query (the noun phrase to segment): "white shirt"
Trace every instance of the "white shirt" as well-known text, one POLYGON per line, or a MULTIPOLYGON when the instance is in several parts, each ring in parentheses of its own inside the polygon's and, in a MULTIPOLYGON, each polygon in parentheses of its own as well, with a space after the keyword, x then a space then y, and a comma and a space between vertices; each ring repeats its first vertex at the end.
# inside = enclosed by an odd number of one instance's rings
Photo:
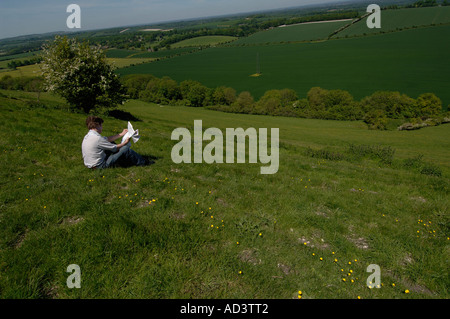
POLYGON ((82 151, 84 163, 86 167, 90 168, 95 167, 101 165, 105 161, 106 155, 105 150, 113 152, 117 152, 117 145, 108 141, 106 137, 101 136, 98 132, 94 130, 90 130, 85 136, 82 145, 82 151))

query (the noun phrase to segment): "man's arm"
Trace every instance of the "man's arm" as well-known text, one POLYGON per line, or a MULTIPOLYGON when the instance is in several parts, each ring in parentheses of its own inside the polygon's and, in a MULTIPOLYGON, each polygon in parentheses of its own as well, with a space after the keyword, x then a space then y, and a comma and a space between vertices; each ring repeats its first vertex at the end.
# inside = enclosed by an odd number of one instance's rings
POLYGON ((129 143, 130 139, 131 138, 127 138, 123 143, 117 144, 117 148, 118 150, 124 146, 129 143))
POLYGON ((121 137, 123 137, 128 131, 129 130, 125 129, 121 132, 123 133, 117 134, 106 138, 110 142, 112 142, 120 138, 121 137))
POLYGON ((120 144, 115 144, 111 142, 109 142, 107 137, 100 137, 98 140, 98 147, 103 150, 108 151, 115 153, 121 148, 129 143, 130 139, 129 137, 120 144))

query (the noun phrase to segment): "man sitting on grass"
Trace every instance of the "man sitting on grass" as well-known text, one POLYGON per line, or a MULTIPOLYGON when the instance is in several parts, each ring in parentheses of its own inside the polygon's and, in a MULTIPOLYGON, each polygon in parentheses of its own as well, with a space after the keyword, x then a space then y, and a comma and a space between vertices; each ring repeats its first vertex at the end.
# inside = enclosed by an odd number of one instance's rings
POLYGON ((130 148, 131 144, 129 138, 119 144, 111 143, 124 136, 129 131, 125 129, 119 134, 108 137, 101 136, 102 130, 103 119, 95 116, 89 116, 86 120, 86 124, 89 131, 84 138, 82 145, 82 153, 85 166, 91 169, 112 167, 119 166, 125 167, 134 166, 141 166, 148 165, 150 161, 148 161, 130 148))

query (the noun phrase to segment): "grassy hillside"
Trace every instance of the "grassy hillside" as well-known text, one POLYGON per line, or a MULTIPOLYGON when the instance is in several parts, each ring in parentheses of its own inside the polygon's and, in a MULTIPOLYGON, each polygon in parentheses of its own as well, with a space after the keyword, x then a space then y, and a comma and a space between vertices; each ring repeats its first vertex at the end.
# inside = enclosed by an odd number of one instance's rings
POLYGON ((200 36, 202 37, 197 37, 190 39, 184 40, 173 44, 171 47, 174 48, 190 47, 195 46, 206 46, 210 45, 212 46, 232 41, 237 39, 237 37, 227 36, 200 36))
MULTIPOLYGON (((129 101, 124 108, 142 121, 132 123, 143 136, 133 149, 156 160, 151 167, 89 171, 82 165, 81 142, 86 132, 84 125, 85 115, 64 112, 64 102, 48 94, 41 94, 42 107, 36 104, 34 94, 0 90, 0 121, 3 129, 0 134, 1 197, 0 226, 0 297, 6 298, 297 298, 298 289, 303 291, 303 298, 448 298, 449 194, 449 124, 411 132, 369 131, 362 122, 341 122, 230 114, 196 108, 162 107, 137 101, 129 101), (174 164, 169 156, 175 141, 170 140, 171 131, 178 127, 192 128, 194 119, 203 119, 203 128, 252 127, 280 127, 280 169, 276 175, 259 175, 260 164, 174 164), (368 264, 378 264, 381 268, 382 288, 369 290, 366 285, 368 264), (77 263, 81 269, 81 289, 68 289, 66 267, 77 263), (393 160, 388 164, 380 154, 351 151, 350 142, 364 151, 377 146, 396 149, 393 160), (438 165, 442 173, 441 177, 421 173, 421 165, 438 165)), ((104 126, 104 135, 115 135, 126 126, 126 121, 107 117, 104 126)))
POLYGON ((11 60, 22 59, 29 59, 34 56, 40 53, 39 51, 37 52, 30 52, 18 54, 12 55, 0 55, 0 61, 6 61, 10 62, 11 60))
POLYGON ((178 49, 162 50, 154 52, 144 52, 136 50, 112 49, 106 51, 106 56, 109 58, 159 58, 176 55, 192 51, 192 48, 180 48, 178 49))
POLYGON ((139 50, 135 50, 117 49, 110 49, 106 51, 106 56, 109 58, 130 58, 138 54, 142 54, 143 52, 139 50))
MULTIPOLYGON (((0 77, 7 75, 14 77, 31 76, 38 76, 42 75, 41 69, 39 64, 30 65, 19 67, 15 70, 8 69, 0 71, 0 77)), ((140 64, 147 63, 154 60, 153 58, 107 58, 107 62, 113 65, 117 68, 122 68, 127 67, 131 65, 136 65, 140 64)))
POLYGON ((153 58, 107 58, 108 63, 113 64, 116 68, 120 68, 127 67, 131 65, 146 63, 147 63, 154 60, 153 58))
POLYGON ((424 26, 428 26, 434 24, 450 23, 450 7, 428 7, 424 8, 415 8, 392 10, 383 10, 381 13, 381 29, 368 29, 366 23, 366 18, 352 25, 336 35, 335 37, 356 36, 368 35, 383 32, 391 32, 403 28, 408 28, 424 26))
POLYGON ((317 43, 280 44, 213 48, 163 61, 122 69, 117 72, 123 74, 149 73, 159 77, 167 75, 178 81, 189 79, 197 80, 209 87, 224 85, 232 87, 239 91, 250 91, 256 99, 263 95, 266 90, 289 88, 296 90, 300 97, 304 97, 311 87, 318 86, 328 89, 341 89, 349 91, 357 99, 370 95, 379 90, 400 91, 414 98, 423 93, 428 92, 434 93, 443 100, 444 105, 450 104, 449 79, 450 65, 447 61, 447 54, 450 50, 450 42, 441 40, 450 35, 450 25, 407 30, 388 34, 364 37, 334 40, 317 43), (259 54, 261 77, 249 77, 256 72, 257 56, 259 54))
POLYGON ((232 44, 236 45, 241 44, 263 44, 268 43, 291 42, 297 42, 318 40, 327 39, 329 35, 343 26, 351 22, 352 21, 327 21, 319 23, 305 23, 294 25, 290 25, 256 33, 246 38, 242 38, 232 44))
POLYGON ((16 70, 6 69, 0 71, 0 77, 7 75, 9 75, 13 77, 21 77, 23 76, 28 77, 33 76, 37 76, 41 75, 41 72, 39 64, 33 64, 35 65, 30 65, 18 67, 17 68, 16 70))

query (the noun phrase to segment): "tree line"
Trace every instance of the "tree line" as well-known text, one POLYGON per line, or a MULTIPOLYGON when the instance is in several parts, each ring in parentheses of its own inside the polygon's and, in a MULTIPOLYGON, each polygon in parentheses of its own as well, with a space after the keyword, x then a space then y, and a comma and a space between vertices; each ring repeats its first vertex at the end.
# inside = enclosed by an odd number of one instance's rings
MULTIPOLYGON (((450 117, 450 111, 444 112, 441 100, 434 93, 425 93, 420 95, 415 99, 396 91, 378 91, 358 101, 347 91, 338 89, 330 90, 318 87, 314 87, 309 90, 305 98, 299 98, 297 92, 291 89, 269 90, 257 101, 249 91, 244 91, 239 93, 231 87, 221 86, 214 88, 209 88, 194 80, 185 80, 179 83, 169 77, 158 78, 152 75, 144 74, 126 75, 120 79, 123 90, 119 90, 125 98, 166 105, 196 107, 205 107, 209 109, 225 112, 246 114, 280 116, 316 119, 341 120, 363 120, 370 129, 386 130, 389 119, 402 119, 410 123, 425 123, 427 119, 435 119, 450 117)), ((45 91, 44 77, 13 77, 7 75, 0 78, 0 89, 19 90, 35 92, 45 91)), ((94 100, 86 104, 86 95, 81 95, 85 97, 80 105, 92 105, 91 109, 84 109, 85 112, 100 110, 94 107, 94 100)), ((108 108, 114 108, 114 103, 110 103, 108 108)), ((69 103, 74 102, 69 99, 69 103)))
POLYGON ((198 81, 186 80, 179 83, 169 77, 158 78, 149 74, 128 75, 120 78, 107 62, 104 52, 99 48, 93 48, 87 42, 79 43, 73 39, 56 37, 54 42, 46 46, 43 51, 41 67, 43 76, 34 78, 4 76, 0 81, 0 89, 19 89, 39 92, 43 90, 56 93, 65 99, 72 109, 87 112, 113 109, 128 99, 138 99, 149 102, 167 105, 182 105, 192 107, 203 107, 226 112, 339 120, 364 120, 372 129, 386 129, 388 119, 423 119, 440 116, 443 112, 442 102, 434 93, 425 93, 414 99, 399 92, 379 91, 358 101, 348 91, 336 89, 330 90, 314 87, 309 90, 305 98, 299 98, 296 91, 290 89, 268 90, 259 100, 255 100, 250 92, 245 91, 238 94, 234 88, 223 86, 208 88, 198 81))
POLYGON ((414 99, 400 92, 386 91, 378 91, 358 101, 347 90, 329 90, 318 87, 311 88, 304 99, 299 97, 293 89, 269 90, 257 101, 248 90, 237 94, 236 90, 230 87, 222 86, 215 88, 208 88, 197 81, 186 80, 179 83, 168 77, 159 78, 148 75, 127 75, 121 79, 129 98, 142 100, 148 102, 169 105, 181 105, 195 107, 207 107, 214 110, 236 113, 297 117, 319 119, 342 120, 363 120, 371 129, 386 129, 388 119, 423 119, 441 116, 443 112, 442 102, 434 93, 425 93, 414 99))
POLYGON ((17 68, 18 67, 36 64, 41 62, 42 61, 42 57, 34 57, 34 58, 22 60, 14 60, 8 63, 7 66, 10 69, 16 70, 17 68))

